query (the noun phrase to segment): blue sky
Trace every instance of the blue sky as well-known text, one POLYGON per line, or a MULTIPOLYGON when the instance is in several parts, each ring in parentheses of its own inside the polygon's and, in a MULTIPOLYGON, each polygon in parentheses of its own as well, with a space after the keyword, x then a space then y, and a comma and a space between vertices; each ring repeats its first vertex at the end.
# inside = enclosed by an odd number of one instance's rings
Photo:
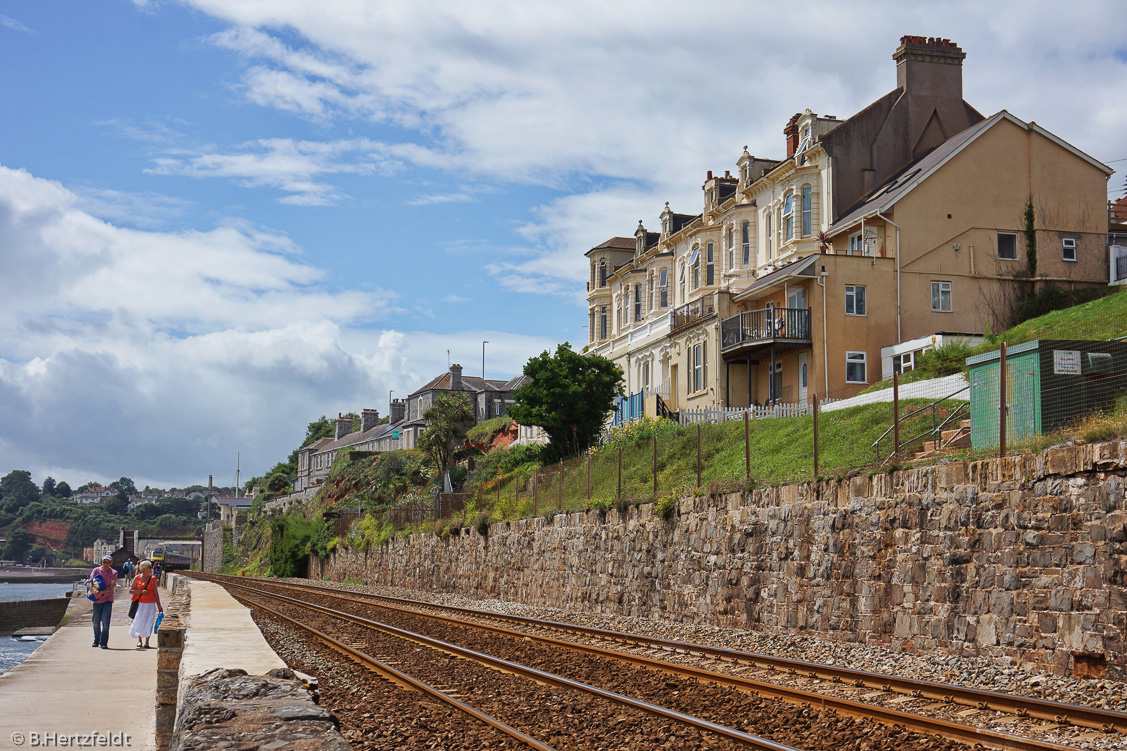
POLYGON ((454 360, 479 373, 484 339, 488 377, 512 377, 529 357, 562 341, 586 343, 583 251, 615 234, 630 235, 640 218, 653 228, 665 200, 684 213, 699 212, 704 172, 732 169, 745 143, 756 156, 778 157, 786 119, 805 108, 846 118, 895 86, 892 52, 903 33, 950 37, 965 49, 964 96, 986 115, 1003 108, 1039 124, 1120 170, 1127 164, 1127 19, 1110 3, 945 3, 904 10, 899 3, 807 4, 800 23, 787 5, 730 2, 699 7, 665 2, 533 6, 506 2, 464 4, 346 0, 61 0, 49 3, 0 1, 0 236, 0 455, 0 471, 19 467, 74 483, 129 474, 143 484, 184 484, 232 474, 238 451, 246 474, 259 473, 289 452, 317 416, 372 406, 386 413, 388 391, 406 395, 454 360))

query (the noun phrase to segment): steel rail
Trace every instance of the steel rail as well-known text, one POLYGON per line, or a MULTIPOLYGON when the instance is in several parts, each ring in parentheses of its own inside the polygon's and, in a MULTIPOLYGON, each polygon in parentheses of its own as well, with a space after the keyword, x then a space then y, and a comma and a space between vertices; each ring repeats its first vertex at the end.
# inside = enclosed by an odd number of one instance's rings
MULTIPOLYGON (((1053 723, 1074 725, 1110 732, 1127 733, 1127 713, 918 679, 890 675, 743 651, 532 618, 360 592, 348 592, 363 597, 419 607, 429 607, 467 615, 592 636, 634 645, 695 654, 803 676, 958 704, 970 707, 1045 720, 1053 723)), ((276 585, 339 594, 340 589, 320 585, 269 582, 276 585)))
POLYGON ((348 613, 232 581, 226 581, 225 585, 245 590, 327 615, 410 641, 458 657, 465 658, 501 671, 516 674, 542 684, 586 693, 727 738, 764 751, 801 751, 796 749, 725 726, 569 679, 429 637, 348 613))
POLYGON ((531 737, 469 705, 465 704, 424 682, 406 674, 375 658, 352 647, 308 625, 258 603, 249 603, 254 606, 276 617, 310 633, 327 645, 353 659, 400 686, 418 691, 479 720, 537 751, 557 751, 552 747, 544 744, 531 737))
MULTIPOLYGON (((760 696, 767 696, 816 708, 828 709, 838 713, 871 720, 894 727, 901 727, 966 743, 982 743, 1016 751, 1062 751, 1068 747, 1042 741, 1010 735, 930 717, 900 711, 789 687, 683 665, 679 665, 593 646, 510 630, 486 624, 470 624, 458 619, 381 604, 376 606, 396 611, 462 626, 477 628, 502 635, 535 641, 552 646, 625 662, 641 667, 725 686, 760 696)), ((355 604, 370 605, 374 603, 334 593, 318 593, 355 604)), ((263 582, 270 585, 305 589, 305 586, 285 583, 263 582)))

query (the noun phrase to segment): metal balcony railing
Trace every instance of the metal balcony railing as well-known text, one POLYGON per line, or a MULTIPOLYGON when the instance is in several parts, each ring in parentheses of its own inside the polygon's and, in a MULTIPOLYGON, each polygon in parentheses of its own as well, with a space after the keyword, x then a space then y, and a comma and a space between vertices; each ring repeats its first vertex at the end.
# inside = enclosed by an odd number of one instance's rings
POLYGON ((674 332, 699 321, 712 316, 716 314, 715 295, 709 295, 674 309, 671 330, 674 332))
POLYGON ((743 346, 782 340, 796 342, 811 341, 810 308, 766 308, 761 310, 746 311, 721 322, 721 351, 725 352, 743 346))

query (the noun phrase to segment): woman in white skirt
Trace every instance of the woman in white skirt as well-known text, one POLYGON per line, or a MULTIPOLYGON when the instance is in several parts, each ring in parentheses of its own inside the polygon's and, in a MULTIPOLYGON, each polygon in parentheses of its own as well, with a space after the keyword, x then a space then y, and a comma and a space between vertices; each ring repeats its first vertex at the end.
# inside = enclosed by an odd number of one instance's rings
POLYGON ((138 600, 138 608, 132 621, 129 634, 137 639, 137 649, 151 648, 149 642, 157 612, 163 612, 158 590, 158 578, 153 575, 153 566, 151 561, 145 560, 139 564, 139 574, 134 578, 130 588, 130 594, 138 600))

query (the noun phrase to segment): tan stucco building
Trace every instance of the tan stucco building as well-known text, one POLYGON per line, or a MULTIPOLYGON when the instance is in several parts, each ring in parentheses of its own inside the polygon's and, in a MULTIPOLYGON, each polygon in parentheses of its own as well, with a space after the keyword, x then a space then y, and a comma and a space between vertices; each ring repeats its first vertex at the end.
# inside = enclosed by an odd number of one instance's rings
MULTIPOLYGON (((936 333, 976 335, 1001 326, 1015 287, 1014 277, 1027 269, 1026 230, 1036 235, 1037 283, 1089 285, 1108 282, 1106 181, 1112 170, 1043 129, 1002 111, 986 119, 962 99, 962 50, 947 40, 904 37, 895 53, 898 87, 846 121, 805 111, 786 123, 786 159, 758 159, 743 150, 736 176, 706 177, 700 215, 675 214, 667 205, 656 234, 639 225, 634 238, 613 238, 589 251, 589 351, 613 359, 626 373, 626 391, 672 409, 807 401, 812 395, 846 397, 881 378, 881 349, 936 333), (1026 207, 1033 206, 1032 227, 1027 226, 1026 207)), ((896 357, 896 368, 909 367, 911 352, 896 357)))

